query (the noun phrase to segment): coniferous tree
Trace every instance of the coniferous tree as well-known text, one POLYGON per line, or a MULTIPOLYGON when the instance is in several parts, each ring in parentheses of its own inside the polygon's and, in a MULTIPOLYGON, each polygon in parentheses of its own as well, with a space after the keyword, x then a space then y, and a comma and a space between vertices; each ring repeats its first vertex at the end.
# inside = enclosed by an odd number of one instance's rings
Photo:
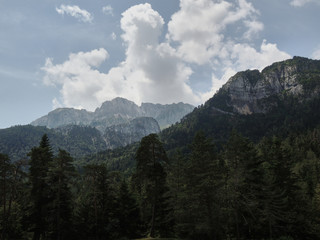
POLYGON ((0 239, 4 239, 7 237, 7 233, 9 214, 9 209, 8 209, 10 194, 10 189, 12 184, 13 170, 12 165, 8 156, 3 154, 0 154, 0 194, 1 198, 0 201, 1 205, 0 214, 0 234, 1 238, 0 239))
POLYGON ((48 213, 50 201, 50 187, 47 181, 49 166, 52 163, 53 155, 49 141, 46 133, 42 138, 40 143, 38 147, 34 147, 29 154, 30 158, 29 181, 30 181, 31 189, 30 193, 31 207, 29 215, 30 230, 34 233, 33 238, 34 240, 38 240, 41 238, 46 238, 47 233, 48 229, 48 213))
POLYGON ((226 184, 226 188, 227 204, 230 210, 230 215, 229 219, 232 220, 229 229, 232 235, 238 239, 243 237, 248 238, 254 238, 256 225, 261 213, 259 206, 259 201, 262 197, 262 190, 263 184, 262 180, 263 176, 263 172, 261 164, 262 162, 259 160, 257 152, 252 143, 247 139, 243 137, 237 132, 233 130, 225 149, 224 156, 228 169, 226 184))
POLYGON ((205 137, 203 132, 197 132, 191 145, 191 153, 185 167, 184 185, 183 194, 180 195, 179 202, 182 206, 183 211, 180 210, 180 212, 179 221, 177 226, 182 236, 192 238, 219 239, 223 233, 222 218, 221 220, 222 199, 223 173, 224 166, 223 162, 218 159, 214 146, 211 142, 211 140, 205 137))
POLYGON ((117 215, 119 219, 119 233, 120 237, 131 239, 133 239, 139 237, 140 224, 140 214, 139 210, 138 205, 133 197, 132 193, 129 190, 127 182, 124 180, 122 180, 120 187, 118 196, 117 201, 118 204, 117 215))
POLYGON ((71 225, 72 219, 72 201, 73 199, 71 191, 71 187, 72 179, 75 175, 75 169, 72 164, 73 160, 69 153, 64 150, 60 149, 57 157, 55 157, 49 167, 48 178, 48 183, 50 187, 51 191, 51 203, 49 211, 50 221, 50 237, 58 240, 63 239, 68 239, 71 237, 67 235, 69 235, 73 226, 71 225))
POLYGON ((142 139, 136 154, 136 172, 133 177, 135 188, 138 193, 142 219, 146 224, 150 236, 153 237, 159 232, 161 223, 165 221, 164 217, 161 211, 164 211, 164 198, 165 194, 168 190, 166 186, 166 173, 163 166, 167 161, 167 156, 161 142, 156 134, 150 134, 142 139))
POLYGON ((107 169, 104 165, 99 165, 91 164, 84 167, 84 174, 82 184, 81 182, 82 187, 78 201, 78 214, 77 229, 81 234, 78 238, 91 239, 117 239, 118 235, 118 221, 115 215, 117 207, 115 203, 116 196, 112 187, 111 184, 107 169))

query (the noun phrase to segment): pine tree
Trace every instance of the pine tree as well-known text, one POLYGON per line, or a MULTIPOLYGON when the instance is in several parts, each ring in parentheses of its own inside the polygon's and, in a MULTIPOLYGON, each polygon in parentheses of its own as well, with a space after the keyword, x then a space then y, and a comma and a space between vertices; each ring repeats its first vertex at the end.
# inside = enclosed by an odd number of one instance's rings
POLYGON ((134 184, 139 196, 140 207, 142 219, 148 227, 149 236, 154 237, 159 229, 159 225, 165 220, 161 213, 163 210, 164 198, 165 194, 168 190, 166 187, 166 173, 163 166, 167 161, 167 156, 163 147, 156 134, 150 134, 142 139, 136 154, 136 172, 133 177, 134 184))
POLYGON ((259 201, 263 195, 262 190, 263 184, 262 180, 263 176, 263 170, 261 164, 262 163, 258 157, 257 151, 249 140, 243 137, 237 132, 233 130, 225 149, 224 156, 228 168, 228 172, 226 182, 226 192, 228 209, 231 210, 229 219, 233 219, 230 229, 233 235, 238 239, 243 237, 250 238, 254 237, 257 231, 255 229, 257 228, 256 224, 261 215, 261 211, 259 211, 259 201))
POLYGON ((200 238, 211 239, 218 239, 223 232, 222 227, 221 214, 222 204, 222 193, 223 179, 224 165, 217 156, 215 148, 210 139, 206 138, 203 132, 197 132, 191 145, 191 153, 185 167, 185 174, 183 182, 184 186, 183 192, 179 197, 178 205, 180 205, 180 213, 178 225, 178 228, 181 233, 182 237, 200 238))
POLYGON ((13 165, 12 165, 8 156, 3 154, 0 154, 0 194, 1 198, 0 201, 1 205, 0 214, 0 231, 1 237, 0 239, 4 239, 7 237, 7 233, 9 214, 9 210, 8 208, 10 195, 11 191, 10 191, 12 183, 13 173, 13 165))
POLYGON ((117 211, 118 211, 117 215, 119 219, 119 233, 120 237, 128 238, 129 239, 133 239, 139 237, 140 219, 140 214, 139 210, 138 205, 133 197, 132 193, 129 190, 127 182, 124 180, 122 180, 119 191, 119 195, 117 199, 118 207, 117 211))
POLYGON ((38 240, 41 238, 45 238, 48 230, 48 209, 50 202, 50 188, 47 181, 48 170, 53 158, 53 154, 49 142, 48 135, 44 134, 38 147, 34 147, 29 154, 30 158, 29 180, 31 187, 30 195, 31 203, 31 210, 29 214, 29 219, 31 226, 30 230, 34 233, 33 238, 34 240, 38 240))
POLYGON ((71 231, 72 226, 71 222, 72 212, 72 199, 73 201, 71 190, 72 177, 76 176, 75 175, 75 169, 72 164, 73 160, 69 153, 64 150, 60 149, 57 157, 55 157, 49 167, 48 178, 48 183, 50 187, 51 191, 51 203, 49 211, 50 221, 50 226, 51 230, 50 237, 58 240, 63 239, 67 239, 68 235, 71 231))

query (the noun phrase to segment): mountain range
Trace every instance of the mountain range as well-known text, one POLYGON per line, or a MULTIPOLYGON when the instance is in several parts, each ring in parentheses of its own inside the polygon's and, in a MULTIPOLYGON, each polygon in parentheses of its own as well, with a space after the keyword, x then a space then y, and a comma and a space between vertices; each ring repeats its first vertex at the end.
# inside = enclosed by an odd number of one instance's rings
MULTIPOLYGON (((255 142, 266 136, 279 135, 285 136, 289 133, 296 133, 313 129, 320 125, 320 61, 299 57, 272 64, 261 71, 255 70, 247 70, 236 74, 210 99, 204 104, 194 109, 191 105, 182 103, 167 105, 144 103, 139 106, 132 102, 123 98, 118 98, 105 102, 93 112, 68 108, 57 109, 34 121, 28 126, 18 126, 6 129, 0 130, 0 152, 6 153, 15 158, 25 157, 27 152, 37 144, 43 133, 48 133, 54 149, 64 148, 77 158, 82 156, 120 147, 139 141, 142 137, 152 133, 160 133, 161 140, 163 141, 168 152, 173 151, 178 148, 183 148, 192 142, 193 137, 197 131, 201 130, 211 137, 218 147, 225 143, 233 128, 255 142)), ((106 159, 105 154, 100 154, 100 160, 106 159)))
POLYGON ((133 102, 123 98, 118 97, 110 101, 105 102, 98 108, 94 112, 90 112, 83 109, 81 110, 70 108, 59 108, 40 118, 32 122, 31 125, 36 126, 45 126, 49 128, 55 128, 68 125, 78 125, 94 127, 103 133, 108 127, 121 124, 125 124, 136 118, 147 117, 151 120, 150 118, 154 118, 158 123, 161 129, 165 128, 175 123, 188 113, 194 109, 194 106, 180 102, 176 104, 169 104, 165 105, 149 103, 142 103, 140 107, 133 102))
POLYGON ((71 153, 76 158, 95 153, 108 149, 112 149, 125 146, 138 141, 143 137, 152 133, 159 133, 161 128, 165 128, 179 121, 185 115, 194 109, 193 105, 181 103, 162 105, 161 104, 143 103, 139 106, 133 102, 123 98, 117 98, 105 102, 93 112, 69 108, 62 108, 56 109, 26 126, 17 126, 0 130, 0 152, 6 153, 14 160, 25 158, 27 154, 33 146, 37 145, 39 140, 44 133, 47 133, 51 141, 52 146, 55 153, 60 147, 71 153))

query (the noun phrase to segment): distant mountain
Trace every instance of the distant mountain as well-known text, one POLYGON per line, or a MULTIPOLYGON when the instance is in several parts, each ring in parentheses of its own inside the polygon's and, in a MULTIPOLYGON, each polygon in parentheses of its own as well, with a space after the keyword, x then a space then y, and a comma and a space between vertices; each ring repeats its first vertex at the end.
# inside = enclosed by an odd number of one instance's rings
POLYGON ((128 123, 125 123, 108 127, 103 135, 108 149, 113 149, 119 147, 123 147, 132 143, 140 141, 143 137, 148 135, 151 133, 159 133, 160 129, 158 124, 156 120, 150 117, 139 117, 132 120, 128 123))
POLYGON ((160 127, 158 121, 164 127, 168 126, 180 120, 186 114, 193 110, 193 106, 181 103, 166 105, 143 103, 141 107, 130 101, 123 98, 116 98, 111 101, 106 101, 98 108, 93 112, 68 108, 59 108, 40 118, 32 122, 32 125, 22 126, 18 126, 0 130, 0 153, 8 154, 14 161, 25 157, 32 147, 37 146, 43 134, 47 133, 55 152, 60 148, 67 150, 72 156, 77 158, 109 149, 125 146, 132 143, 140 141, 141 138, 152 133, 160 133, 160 127))
POLYGON ((143 103, 140 107, 133 102, 123 98, 116 98, 111 101, 107 101, 102 104, 100 108, 98 108, 93 112, 89 112, 85 110, 78 110, 70 108, 65 108, 57 109, 42 117, 32 122, 31 125, 38 126, 45 126, 49 128, 54 128, 67 125, 81 125, 95 127, 104 134, 105 129, 111 126, 121 124, 128 123, 135 118, 140 117, 152 117, 157 120, 161 128, 167 127, 179 121, 182 117, 191 112, 195 108, 191 105, 182 103, 165 105, 148 103, 143 103))

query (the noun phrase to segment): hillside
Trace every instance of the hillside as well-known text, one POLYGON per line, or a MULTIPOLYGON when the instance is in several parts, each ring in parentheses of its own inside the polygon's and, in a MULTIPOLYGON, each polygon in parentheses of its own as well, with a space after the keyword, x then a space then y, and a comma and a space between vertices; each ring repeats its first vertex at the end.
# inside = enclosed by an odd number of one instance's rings
MULTIPOLYGON (((204 104, 196 108, 182 119, 181 122, 161 131, 160 136, 169 155, 171 155, 179 148, 185 151, 191 143, 195 135, 199 131, 204 131, 205 135, 211 138, 218 148, 221 148, 227 141, 233 129, 235 129, 243 135, 255 142, 259 142, 264 137, 269 137, 274 135, 285 138, 289 135, 305 133, 320 126, 320 61, 297 57, 288 60, 272 64, 260 72, 257 70, 249 70, 241 72, 230 78, 228 82, 210 99, 204 104)), ((129 154, 126 147, 126 157, 112 159, 113 154, 112 151, 103 152, 98 155, 96 160, 110 162, 113 167, 124 170, 129 166, 134 167, 134 153, 129 154)), ((132 148, 133 152, 138 148, 132 148)), ((121 150, 117 150, 114 152, 121 152, 121 150)))
POLYGON ((320 124, 320 61, 297 57, 285 61, 272 64, 260 72, 257 70, 249 70, 241 72, 230 78, 228 82, 210 99, 203 105, 198 107, 191 113, 184 117, 181 123, 175 125, 170 128, 163 130, 160 134, 168 149, 189 144, 197 131, 202 130, 209 136, 219 145, 226 142, 230 134, 232 129, 236 129, 244 135, 257 142, 261 137, 274 135, 287 136, 289 132, 294 133, 302 132, 314 128, 320 124))
POLYGON ((92 127, 74 126, 69 126, 53 129, 49 129, 45 127, 37 127, 29 125, 24 126, 17 126, 0 130, 0 152, 8 155, 14 161, 26 158, 28 154, 33 147, 38 145, 39 141, 44 134, 47 134, 54 152, 55 154, 59 148, 63 149, 67 151, 76 158, 89 154, 97 153, 106 149, 106 145, 99 131, 92 127))

